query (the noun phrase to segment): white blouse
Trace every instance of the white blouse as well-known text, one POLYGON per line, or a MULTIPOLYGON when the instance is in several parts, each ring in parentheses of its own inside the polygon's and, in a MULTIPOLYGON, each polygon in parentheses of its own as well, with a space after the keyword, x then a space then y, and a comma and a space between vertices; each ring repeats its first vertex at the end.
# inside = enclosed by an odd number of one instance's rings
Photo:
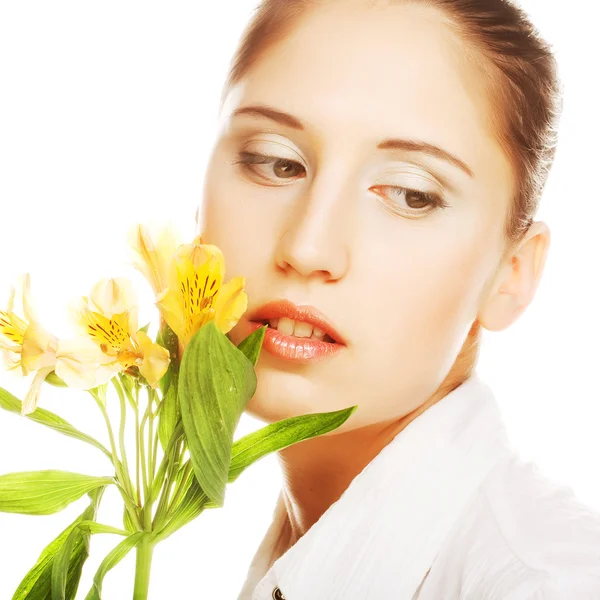
POLYGON ((490 388, 476 372, 463 383, 412 421, 356 476, 342 495, 293 546, 271 564, 286 518, 285 505, 280 491, 271 523, 251 563, 238 600, 380 600, 384 598, 410 600, 600 600, 600 513, 581 503, 569 488, 546 479, 533 462, 523 462, 509 443, 497 401, 490 388))

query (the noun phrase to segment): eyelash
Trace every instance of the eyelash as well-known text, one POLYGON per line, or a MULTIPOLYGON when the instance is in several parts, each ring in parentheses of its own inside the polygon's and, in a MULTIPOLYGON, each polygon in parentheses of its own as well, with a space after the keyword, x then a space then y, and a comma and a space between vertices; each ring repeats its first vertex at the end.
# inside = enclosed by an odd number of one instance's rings
MULTIPOLYGON (((251 167, 256 164, 268 165, 269 164, 274 164, 280 161, 286 163, 303 166, 299 162, 279 157, 245 151, 240 151, 237 155, 237 159, 230 164, 241 164, 244 170, 249 171, 255 175, 258 175, 251 167)), ((432 208, 424 211, 418 211, 414 210, 409 214, 416 215, 427 214, 438 209, 444 210, 450 206, 441 196, 435 193, 424 192, 419 190, 397 186, 386 185, 381 187, 391 188, 402 193, 410 193, 417 194, 423 199, 427 201, 432 208)), ((395 212, 399 212, 406 216, 407 211, 393 207, 389 207, 395 212)))

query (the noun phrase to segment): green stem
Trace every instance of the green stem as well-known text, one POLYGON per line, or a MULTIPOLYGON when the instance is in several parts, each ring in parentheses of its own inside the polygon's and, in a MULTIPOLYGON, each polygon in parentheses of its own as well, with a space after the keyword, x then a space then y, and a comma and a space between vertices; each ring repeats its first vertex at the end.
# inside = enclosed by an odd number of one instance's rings
POLYGON ((88 391, 95 400, 103 416, 108 432, 113 461, 119 483, 118 488, 130 514, 134 523, 141 529, 141 525, 133 499, 129 495, 126 486, 125 478, 123 472, 122 464, 118 457, 115 440, 110 420, 103 401, 99 396, 95 388, 88 391))
MULTIPOLYGON (((142 504, 141 495, 141 485, 140 474, 141 466, 140 443, 140 430, 139 411, 138 406, 136 401, 134 412, 135 416, 135 424, 136 446, 136 480, 137 496, 138 504, 141 505, 142 504)), ((136 390, 136 397, 137 395, 137 388, 136 390)))
POLYGON ((154 448, 153 444, 154 440, 154 434, 153 430, 154 426, 154 415, 152 407, 155 397, 154 390, 148 387, 147 390, 149 406, 148 447, 148 486, 151 491, 155 473, 154 454, 154 448))
POLYGON ((135 497, 135 493, 133 489, 133 485, 131 481, 127 457, 125 442, 126 414, 126 402, 123 389, 115 376, 111 380, 119 396, 121 412, 120 416, 119 439, 119 443, 123 465, 123 469, 126 479, 125 484, 129 494, 132 498, 135 497))
POLYGON ((134 591, 133 600, 147 600, 149 588, 152 555, 154 547, 153 544, 143 539, 136 549, 136 566, 134 591))
POLYGON ((146 503, 149 497, 149 479, 148 474, 149 465, 147 460, 145 437, 145 425, 151 411, 151 397, 148 393, 148 401, 146 410, 142 418, 140 426, 140 436, 139 440, 142 468, 142 475, 144 491, 144 503, 146 503))
POLYGON ((159 442, 159 429, 157 425, 154 437, 154 449, 152 457, 152 468, 153 482, 156 475, 157 458, 159 442))
POLYGON ((121 461, 119 459, 113 431, 111 424, 110 419, 103 401, 99 396, 95 389, 88 390, 95 400, 103 416, 107 429, 109 437, 112 456, 117 476, 120 481, 125 485, 126 485, 121 461))
POLYGON ((103 401, 99 396, 95 389, 90 389, 89 392, 92 396, 96 402, 103 416, 108 432, 113 460, 115 464, 115 470, 120 471, 119 467, 120 461, 119 461, 113 432, 109 417, 105 407, 103 401))

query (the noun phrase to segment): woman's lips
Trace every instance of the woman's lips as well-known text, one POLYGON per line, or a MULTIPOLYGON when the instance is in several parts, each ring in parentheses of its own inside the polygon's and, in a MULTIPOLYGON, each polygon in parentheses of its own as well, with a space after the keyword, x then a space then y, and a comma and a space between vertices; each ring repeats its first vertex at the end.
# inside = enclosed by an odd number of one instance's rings
POLYGON ((251 311, 246 317, 249 321, 265 322, 271 319, 278 319, 282 317, 286 317, 292 320, 306 323, 318 328, 330 336, 334 342, 343 345, 348 345, 347 341, 320 310, 311 305, 298 305, 286 298, 281 298, 268 302, 251 311))
MULTIPOLYGON (((308 338, 303 338, 286 335, 273 328, 268 326, 265 332, 262 348, 274 356, 289 361, 302 364, 318 362, 337 353, 346 346, 341 344, 321 341, 308 338)), ((243 335, 245 337, 264 325, 264 323, 255 321, 241 320, 244 330, 243 335)))

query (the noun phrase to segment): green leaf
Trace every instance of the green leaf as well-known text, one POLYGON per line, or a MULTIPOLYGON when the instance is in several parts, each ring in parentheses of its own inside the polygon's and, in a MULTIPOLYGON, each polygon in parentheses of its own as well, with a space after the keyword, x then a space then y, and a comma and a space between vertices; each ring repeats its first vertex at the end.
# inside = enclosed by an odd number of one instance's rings
MULTIPOLYGON (((315 437, 336 429, 342 425, 359 406, 358 405, 337 411, 310 414, 293 417, 272 423, 263 428, 253 432, 236 441, 232 449, 232 458, 229 471, 228 483, 234 482, 246 468, 264 456, 304 440, 315 437)), ((204 508, 219 508, 214 502, 208 502, 204 508)))
MULTIPOLYGON (((13 595, 12 600, 48 600, 52 598, 51 591, 51 579, 55 558, 74 529, 85 517, 90 515, 94 517, 104 488, 98 488, 89 494, 91 499, 91 504, 83 513, 56 538, 44 548, 35 565, 29 570, 13 595)), ((74 544, 70 557, 69 567, 67 572, 65 596, 68 600, 73 600, 78 588, 83 565, 88 555, 88 550, 86 541, 82 538, 74 544)))
MULTIPOLYGON (((66 421, 57 415, 51 412, 38 407, 35 411, 27 415, 26 418, 60 432, 67 436, 75 438, 90 444, 98 448, 112 461, 112 455, 103 445, 92 437, 82 432, 75 428, 66 421)), ((4 389, 0 387, 0 407, 6 410, 21 415, 21 401, 4 389)))
POLYGON ((67 592, 69 585, 69 573, 74 565, 77 579, 76 591, 80 578, 83 565, 89 555, 89 545, 90 531, 81 530, 82 523, 90 523, 90 519, 94 519, 96 514, 99 503, 105 488, 101 487, 89 493, 92 503, 81 515, 81 519, 71 531, 63 544, 57 553, 53 562, 51 574, 51 600, 67 600, 67 592), (78 555, 73 565, 72 559, 73 550, 77 544, 83 549, 78 555))
POLYGON ((57 553, 53 562, 51 574, 51 596, 52 600, 65 600, 67 581, 67 577, 73 549, 78 541, 81 544, 85 534, 76 527, 74 527, 57 553))
POLYGON ((0 477, 0 512, 40 515, 47 515, 60 511, 86 493, 99 487, 114 483, 114 479, 107 477, 96 477, 56 470, 11 473, 0 477))
POLYGON ((163 398, 159 414, 159 422, 158 429, 160 442, 164 452, 167 447, 168 443, 175 428, 181 416, 181 412, 177 396, 178 382, 178 376, 172 373, 172 380, 169 386, 166 394, 163 398))
POLYGON ((173 453, 178 451, 177 443, 184 435, 183 424, 180 418, 176 424, 172 432, 165 449, 164 450, 164 457, 154 478, 151 491, 151 502, 158 498, 164 483, 167 472, 168 466, 172 458, 173 453))
POLYGON ((94 577, 92 587, 84 600, 101 600, 102 583, 104 578, 108 571, 118 564, 128 553, 131 549, 135 547, 141 539, 148 535, 147 532, 136 532, 123 540, 107 555, 100 565, 94 577))
POLYGON ((181 408, 182 419, 195 474, 201 487, 213 502, 220 506, 224 504, 224 494, 227 481, 234 433, 248 400, 253 396, 256 388, 256 377, 252 363, 217 327, 213 319, 200 328, 194 335, 184 353, 180 371, 178 396, 181 408))
POLYGON ((254 331, 240 342, 237 346, 239 350, 243 352, 255 367, 258 360, 266 331, 268 325, 264 325, 254 331))
POLYGON ((126 506, 124 507, 123 518, 123 524, 128 533, 133 533, 137 530, 134 524, 130 513, 126 506))
POLYGON ((147 333, 148 330, 150 325, 151 325, 151 321, 144 326, 140 328, 140 329, 146 333, 147 333))
MULTIPOLYGON (((324 434, 337 428, 343 424, 358 407, 355 406, 332 412, 308 414, 286 419, 270 424, 259 430, 251 433, 238 440, 233 444, 228 477, 228 483, 234 482, 247 467, 262 457, 266 455, 301 441, 324 434)), ((194 479, 171 520, 157 535, 157 541, 161 541, 200 515, 204 509, 220 507, 207 497, 196 479, 194 479)))
POLYGON ((304 440, 316 437, 340 427, 359 406, 355 405, 351 407, 332 412, 316 413, 292 417, 272 423, 239 439, 233 444, 231 461, 228 482, 232 482, 250 465, 264 456, 304 440))
POLYGON ((107 525, 101 524, 91 520, 84 520, 78 524, 78 528, 86 532, 93 534, 105 533, 110 534, 114 534, 124 536, 129 536, 130 532, 126 531, 107 525))
MULTIPOLYGON (((13 596, 12 600, 45 600, 50 597, 50 586, 52 567, 56 553, 62 546, 76 524, 76 522, 68 527, 43 550, 34 566, 26 575, 15 592, 13 596)), ((73 561, 77 558, 77 547, 72 554, 73 561)))

